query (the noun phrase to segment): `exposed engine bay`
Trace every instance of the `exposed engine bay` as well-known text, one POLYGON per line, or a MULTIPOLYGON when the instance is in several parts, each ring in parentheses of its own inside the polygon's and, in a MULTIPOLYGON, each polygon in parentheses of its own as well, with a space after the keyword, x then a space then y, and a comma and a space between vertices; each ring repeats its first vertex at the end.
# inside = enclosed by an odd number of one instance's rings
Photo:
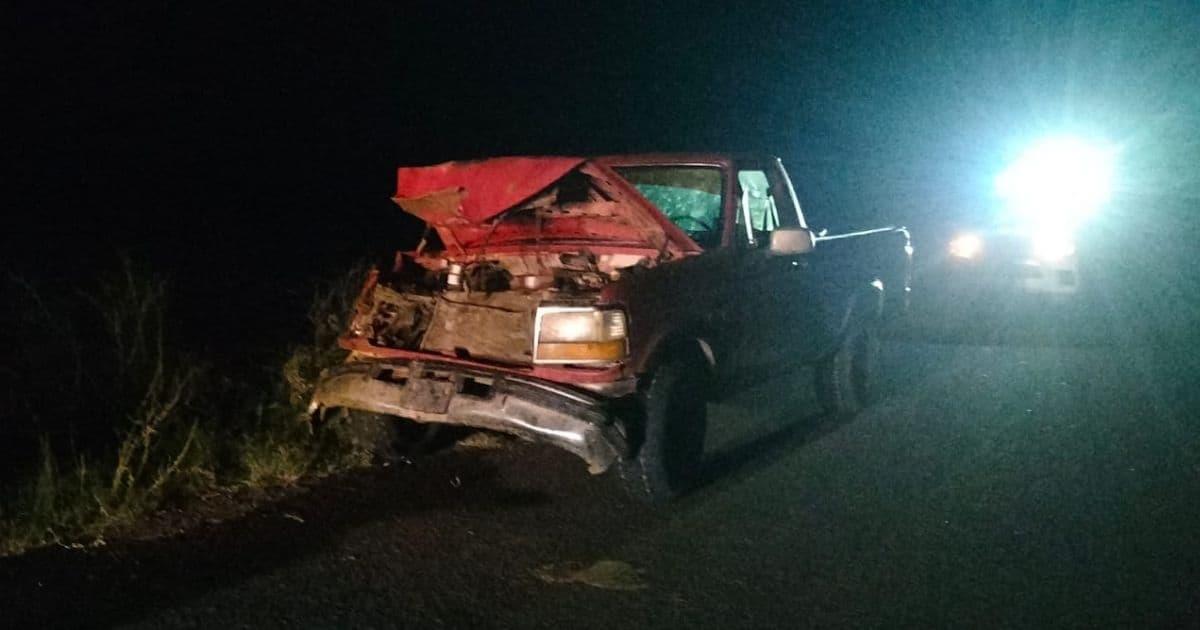
POLYGON ((408 253, 398 255, 391 270, 378 272, 365 286, 349 333, 376 346, 427 352, 463 359, 477 359, 516 365, 532 364, 537 307, 547 304, 587 307, 597 303, 601 289, 618 278, 650 264, 646 257, 634 254, 595 254, 585 251, 568 252, 544 252, 462 257, 408 253))
POLYGON ((497 158, 488 160, 399 169, 395 203, 427 224, 425 235, 414 251, 399 253, 388 269, 375 272, 364 287, 345 343, 370 356, 371 347, 519 367, 533 364, 584 367, 613 367, 628 358, 629 346, 624 305, 602 303, 603 288, 629 273, 699 252, 699 248, 618 174, 602 165, 577 158, 497 158))

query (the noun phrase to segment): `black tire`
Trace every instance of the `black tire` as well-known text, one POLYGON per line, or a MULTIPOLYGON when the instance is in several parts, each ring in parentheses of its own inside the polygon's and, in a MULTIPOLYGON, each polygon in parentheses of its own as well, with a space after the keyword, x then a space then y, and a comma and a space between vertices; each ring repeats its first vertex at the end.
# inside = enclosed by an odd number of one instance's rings
POLYGON ((814 384, 818 401, 824 413, 837 417, 852 417, 871 402, 875 364, 878 356, 878 337, 873 327, 861 327, 846 336, 835 353, 817 364, 814 376, 814 384))
POLYGON ((677 497, 688 490, 697 478, 701 467, 707 423, 706 412, 706 384, 710 381, 705 363, 697 357, 685 355, 664 361, 650 376, 648 385, 639 393, 636 406, 641 437, 641 445, 631 458, 619 462, 619 472, 626 489, 635 497, 649 503, 662 503, 677 497))
POLYGON ((357 410, 348 410, 346 421, 353 424, 353 439, 362 443, 365 448, 369 449, 377 463, 399 463, 430 453, 448 444, 446 440, 449 433, 443 425, 435 424, 424 424, 393 416, 357 410))

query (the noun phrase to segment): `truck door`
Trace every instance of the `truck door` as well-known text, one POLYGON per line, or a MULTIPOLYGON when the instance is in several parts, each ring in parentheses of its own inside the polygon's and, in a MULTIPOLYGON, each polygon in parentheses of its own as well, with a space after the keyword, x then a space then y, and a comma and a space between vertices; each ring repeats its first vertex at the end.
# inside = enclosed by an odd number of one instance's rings
POLYGON ((740 354, 743 362, 760 365, 768 363, 784 368, 790 364, 806 363, 816 359, 822 347, 826 324, 819 288, 814 281, 807 255, 780 256, 769 253, 770 235, 775 229, 804 227, 790 185, 777 162, 743 161, 736 165, 737 220, 736 241, 740 286, 739 325, 742 329, 740 354))

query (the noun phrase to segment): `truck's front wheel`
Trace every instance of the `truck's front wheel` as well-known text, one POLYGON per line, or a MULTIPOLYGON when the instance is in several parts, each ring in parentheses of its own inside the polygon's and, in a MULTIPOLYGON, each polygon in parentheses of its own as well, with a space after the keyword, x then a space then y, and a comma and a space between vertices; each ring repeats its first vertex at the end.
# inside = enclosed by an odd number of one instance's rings
POLYGON ((650 377, 650 382, 640 395, 640 422, 642 433, 641 445, 632 457, 620 462, 619 471, 625 486, 636 498, 654 503, 664 502, 678 496, 689 488, 698 475, 702 459, 706 429, 706 394, 704 385, 708 380, 706 366, 699 361, 681 357, 669 360, 658 367, 650 377))
POLYGON ((393 463, 410 459, 432 452, 450 444, 457 435, 446 426, 435 424, 423 424, 389 415, 351 409, 342 409, 340 414, 342 423, 340 440, 351 448, 368 455, 377 463, 393 463))
POLYGON ((873 390, 873 375, 878 353, 878 339, 873 327, 867 326, 855 330, 844 339, 835 353, 822 361, 816 366, 814 382, 818 401, 826 414, 842 417, 853 416, 869 403, 873 390))

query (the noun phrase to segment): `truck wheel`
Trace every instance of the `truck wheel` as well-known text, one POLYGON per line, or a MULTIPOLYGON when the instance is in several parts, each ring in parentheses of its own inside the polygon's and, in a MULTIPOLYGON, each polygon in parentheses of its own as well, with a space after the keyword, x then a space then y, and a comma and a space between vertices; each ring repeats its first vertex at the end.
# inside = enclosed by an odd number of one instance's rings
POLYGON ((350 441, 370 452, 376 463, 396 463, 433 452, 442 446, 447 433, 442 425, 434 424, 423 424, 388 415, 356 410, 347 410, 346 419, 350 441))
POLYGON ((678 358, 666 361, 654 371, 649 384, 639 396, 643 435, 641 446, 632 458, 619 462, 619 471, 625 486, 636 498, 652 503, 666 502, 685 492, 695 480, 701 465, 707 423, 705 387, 708 377, 705 364, 698 360, 678 358))
POLYGON ((841 417, 853 416, 870 402, 873 384, 873 374, 878 353, 878 339, 872 327, 859 328, 844 339, 836 352, 816 366, 814 384, 819 403, 826 414, 841 417))

